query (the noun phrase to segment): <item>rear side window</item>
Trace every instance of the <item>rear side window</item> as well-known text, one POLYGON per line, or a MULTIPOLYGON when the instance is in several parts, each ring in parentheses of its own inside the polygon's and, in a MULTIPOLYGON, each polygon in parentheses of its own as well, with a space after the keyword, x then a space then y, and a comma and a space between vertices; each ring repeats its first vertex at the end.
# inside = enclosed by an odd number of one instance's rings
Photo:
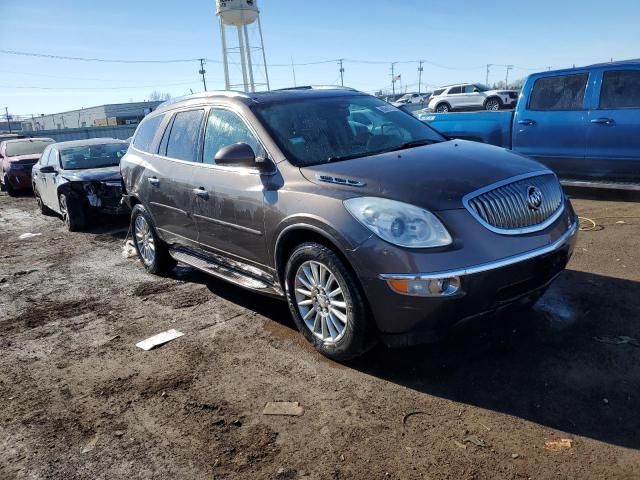
POLYGON ((199 136, 204 110, 191 110, 177 113, 174 118, 167 142, 166 156, 171 158, 193 162, 197 161, 197 157, 199 144, 199 136))
POLYGON ((588 73, 578 74, 548 77, 539 78, 534 84, 529 103, 529 110, 551 111, 570 110, 583 110, 584 98, 588 77, 588 73))
POLYGON ((640 108, 640 70, 626 70, 622 71, 606 71, 603 76, 599 108, 604 109, 629 108, 640 108))
POLYGON ((458 94, 462 93, 462 87, 453 87, 449 90, 448 94, 458 94))
POLYGON ((435 96, 437 96, 442 95, 445 90, 446 89, 438 89, 434 91, 432 95, 435 96))
POLYGON ((245 143, 251 146, 257 156, 262 154, 262 148, 257 140, 240 117, 231 111, 225 110, 211 109, 206 128, 203 160, 204 163, 211 164, 215 163, 214 158, 217 152, 223 147, 237 143, 245 143))
POLYGON ((147 152, 151 152, 151 146, 157 130, 163 118, 163 115, 159 115, 150 118, 144 119, 138 127, 133 142, 133 146, 137 149, 147 152))

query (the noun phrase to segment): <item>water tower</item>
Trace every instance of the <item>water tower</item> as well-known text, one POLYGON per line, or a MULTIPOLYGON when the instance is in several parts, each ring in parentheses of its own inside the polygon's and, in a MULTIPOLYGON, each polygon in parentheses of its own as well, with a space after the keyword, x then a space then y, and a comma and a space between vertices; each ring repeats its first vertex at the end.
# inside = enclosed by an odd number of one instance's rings
POLYGON ((269 91, 269 81, 262 32, 257 4, 257 0, 216 0, 216 13, 219 18, 223 53, 224 68, 226 89, 231 90, 236 89, 251 92, 256 92, 256 86, 265 86, 269 91), (254 54, 261 56, 264 73, 264 81, 256 80, 254 73, 261 73, 261 68, 254 72, 254 54), (238 64, 241 68, 242 74, 242 83, 230 81, 230 67, 238 64), (233 34, 229 42, 227 36, 227 29, 234 27, 237 31, 237 45, 233 40, 233 34), (257 24, 257 35, 253 35, 254 41, 250 42, 250 27, 257 24), (236 58, 239 62, 233 62, 236 58))

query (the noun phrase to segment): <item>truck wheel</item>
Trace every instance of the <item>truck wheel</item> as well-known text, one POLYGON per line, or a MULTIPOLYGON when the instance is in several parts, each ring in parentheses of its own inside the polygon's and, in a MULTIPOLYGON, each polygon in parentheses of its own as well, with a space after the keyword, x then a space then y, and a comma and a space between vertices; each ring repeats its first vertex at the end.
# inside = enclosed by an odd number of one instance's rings
POLYGON ((134 244, 139 257, 148 272, 154 274, 164 274, 169 272, 175 267, 177 263, 170 255, 166 246, 158 236, 151 218, 143 205, 138 204, 133 207, 131 218, 131 231, 133 232, 134 244))
POLYGON ((59 202, 60 212, 67 228, 71 232, 80 231, 85 227, 86 223, 85 214, 82 205, 78 205, 77 202, 70 202, 66 194, 59 194, 59 202))
POLYGON ((299 245, 291 254, 285 270, 286 293, 289 307, 297 327, 306 339, 322 354, 337 361, 345 361, 363 354, 371 345, 368 316, 368 309, 358 281, 336 253, 325 246, 312 242, 299 245))
POLYGON ((501 109, 502 107, 502 102, 500 99, 496 98, 489 98, 485 103, 485 109, 489 111, 497 111, 501 109))
POLYGON ((3 176, 1 181, 0 179, 0 191, 2 192, 6 191, 6 181, 3 176))
POLYGON ((451 108, 449 104, 445 103, 441 103, 436 106, 435 112, 438 113, 446 113, 450 112, 451 108))

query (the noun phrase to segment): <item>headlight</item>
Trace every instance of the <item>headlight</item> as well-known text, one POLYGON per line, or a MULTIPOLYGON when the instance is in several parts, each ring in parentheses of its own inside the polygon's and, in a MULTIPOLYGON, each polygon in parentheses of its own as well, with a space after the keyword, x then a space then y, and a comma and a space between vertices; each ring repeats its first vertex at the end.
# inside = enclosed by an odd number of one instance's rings
POLYGON ((446 246, 452 244, 452 238, 444 226, 435 215, 424 209, 397 201, 375 197, 359 197, 344 201, 345 208, 360 222, 384 240, 399 246, 411 248, 425 248, 446 246))

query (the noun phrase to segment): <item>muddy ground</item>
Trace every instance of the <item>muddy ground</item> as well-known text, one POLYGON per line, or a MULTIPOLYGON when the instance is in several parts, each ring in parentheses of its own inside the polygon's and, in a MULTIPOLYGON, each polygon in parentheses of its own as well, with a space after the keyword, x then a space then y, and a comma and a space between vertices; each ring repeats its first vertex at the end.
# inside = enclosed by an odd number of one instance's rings
POLYGON ((120 251, 127 224, 109 224, 85 233, 67 233, 58 218, 39 215, 32 197, 10 198, 2 194, 0 201, 0 479, 455 479, 640 479, 640 345, 631 340, 618 345, 596 341, 593 337, 640 336, 640 203, 577 199, 574 203, 579 214, 596 219, 597 229, 581 232, 576 253, 569 266, 531 313, 507 314, 472 324, 442 343, 403 350, 376 349, 358 361, 343 366, 320 357, 297 335, 285 304, 247 292, 184 267, 167 279, 147 275, 136 260, 123 258, 120 251), (264 403, 275 400, 299 401, 305 410, 302 417, 263 416, 264 403), (134 343, 171 327, 186 335, 160 348, 145 353, 134 343), (571 448, 554 451, 545 448, 546 440, 572 439, 571 448), (42 233, 30 239, 17 239, 25 232, 42 233))

